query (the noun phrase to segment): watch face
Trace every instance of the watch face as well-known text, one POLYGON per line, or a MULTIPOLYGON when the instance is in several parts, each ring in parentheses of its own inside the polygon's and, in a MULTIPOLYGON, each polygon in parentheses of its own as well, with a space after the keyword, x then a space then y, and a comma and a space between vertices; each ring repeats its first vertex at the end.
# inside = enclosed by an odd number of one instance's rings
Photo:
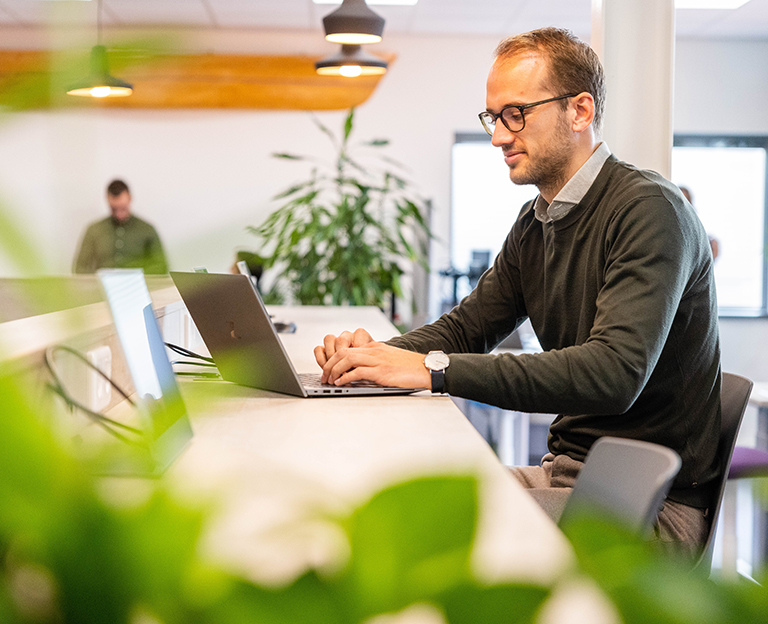
POLYGON ((442 370, 448 367, 450 360, 448 355, 442 352, 431 352, 425 357, 424 364, 431 370, 442 370))

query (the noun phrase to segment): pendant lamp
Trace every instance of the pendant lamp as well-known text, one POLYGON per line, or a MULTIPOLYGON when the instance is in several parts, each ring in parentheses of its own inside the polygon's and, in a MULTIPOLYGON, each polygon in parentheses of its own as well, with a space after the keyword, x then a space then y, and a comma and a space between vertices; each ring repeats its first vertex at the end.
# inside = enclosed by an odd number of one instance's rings
POLYGON ((92 48, 90 62, 90 75, 67 91, 68 95, 100 98, 109 97, 123 97, 131 95, 133 91, 132 85, 110 75, 106 47, 101 44, 101 0, 98 0, 97 13, 97 45, 92 48))
POLYGON ((316 72, 320 75, 326 75, 352 77, 372 75, 380 75, 386 73, 388 64, 383 60, 365 52, 360 45, 342 44, 340 52, 315 64, 316 72))
POLYGON ((362 44, 375 43, 381 41, 385 20, 367 6, 365 0, 343 0, 340 7, 323 18, 323 23, 327 40, 335 43, 350 44, 362 44))

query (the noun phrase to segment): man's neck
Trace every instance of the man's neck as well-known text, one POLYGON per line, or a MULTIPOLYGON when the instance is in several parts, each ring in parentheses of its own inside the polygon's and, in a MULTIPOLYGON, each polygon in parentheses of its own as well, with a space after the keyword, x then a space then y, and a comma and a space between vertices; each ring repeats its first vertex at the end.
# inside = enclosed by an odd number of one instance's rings
POLYGON ((603 140, 595 138, 591 133, 588 137, 582 135, 576 144, 566 169, 562 177, 558 182, 547 187, 539 187, 539 191, 543 199, 550 204, 564 186, 569 181, 591 156, 603 140))

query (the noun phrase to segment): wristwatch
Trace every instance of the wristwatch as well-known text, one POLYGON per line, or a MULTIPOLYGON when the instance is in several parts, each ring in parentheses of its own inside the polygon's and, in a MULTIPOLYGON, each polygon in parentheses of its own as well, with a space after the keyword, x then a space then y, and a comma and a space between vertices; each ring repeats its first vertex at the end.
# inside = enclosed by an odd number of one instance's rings
POLYGON ((450 360, 448 355, 441 351, 431 351, 424 357, 424 365, 429 371, 430 369, 432 390, 433 393, 443 393, 445 384, 445 369, 450 365, 450 360))

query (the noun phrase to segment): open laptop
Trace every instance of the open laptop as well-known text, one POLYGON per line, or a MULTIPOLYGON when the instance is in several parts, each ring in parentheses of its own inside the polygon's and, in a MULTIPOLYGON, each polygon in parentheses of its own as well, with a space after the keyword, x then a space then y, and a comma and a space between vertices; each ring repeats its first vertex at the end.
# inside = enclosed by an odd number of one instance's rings
POLYGON ((130 446, 135 451, 113 461, 105 468, 104 473, 148 476, 161 475, 192 439, 192 430, 153 310, 143 273, 140 269, 104 269, 97 272, 113 318, 118 337, 136 393, 134 398, 139 414, 143 446, 130 446))
POLYGON ((408 394, 424 389, 385 387, 366 382, 338 386, 320 383, 320 374, 297 374, 281 341, 260 296, 247 275, 171 272, 171 276, 221 375, 225 380, 252 387, 302 397, 313 397, 408 394))

